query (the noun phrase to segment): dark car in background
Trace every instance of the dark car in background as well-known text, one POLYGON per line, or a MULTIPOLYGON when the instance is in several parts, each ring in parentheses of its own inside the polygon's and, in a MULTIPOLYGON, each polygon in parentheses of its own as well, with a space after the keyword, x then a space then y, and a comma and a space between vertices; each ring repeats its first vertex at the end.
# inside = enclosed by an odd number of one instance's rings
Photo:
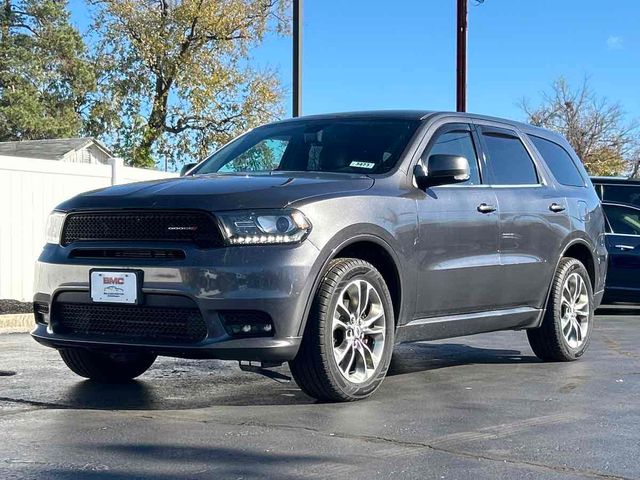
POLYGON ((606 243, 609 254, 609 265, 605 290, 605 302, 623 302, 640 303, 640 181, 625 178, 609 177, 592 177, 592 181, 597 192, 602 201, 607 221, 606 230, 606 243))
POLYGON ((123 185, 82 194, 59 205, 49 220, 47 243, 38 261, 34 306, 37 325, 31 335, 42 344, 58 349, 69 368, 79 375, 101 381, 125 381, 143 373, 159 355, 259 362, 257 368, 267 369, 287 362, 301 389, 319 399, 345 401, 368 397, 386 376, 395 343, 453 337, 500 330, 526 330, 533 352, 544 361, 568 361, 580 358, 590 343, 594 311, 602 299, 607 265, 602 207, 585 170, 565 139, 549 131, 511 121, 475 115, 418 111, 391 111, 325 115, 296 118, 259 127, 234 140, 180 178, 123 185))

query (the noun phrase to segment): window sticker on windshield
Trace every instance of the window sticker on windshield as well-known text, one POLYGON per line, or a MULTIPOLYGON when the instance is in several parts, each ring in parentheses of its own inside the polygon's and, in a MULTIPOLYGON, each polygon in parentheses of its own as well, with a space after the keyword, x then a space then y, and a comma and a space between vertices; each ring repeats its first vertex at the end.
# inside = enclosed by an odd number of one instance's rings
POLYGON ((366 162, 358 161, 353 161, 350 163, 350 167, 362 168, 371 169, 375 167, 375 163, 366 162))

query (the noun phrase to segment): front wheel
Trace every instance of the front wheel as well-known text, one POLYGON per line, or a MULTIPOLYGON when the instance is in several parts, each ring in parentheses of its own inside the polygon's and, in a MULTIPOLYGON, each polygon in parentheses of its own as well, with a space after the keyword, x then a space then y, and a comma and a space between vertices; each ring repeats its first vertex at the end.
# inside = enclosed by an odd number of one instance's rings
POLYGON ((105 383, 118 383, 128 381, 144 373, 154 363, 156 356, 152 354, 140 353, 112 353, 102 352, 86 349, 74 349, 59 349, 59 354, 67 366, 75 373, 80 376, 105 383))
POLYGON ((369 263, 359 259, 339 258, 331 262, 316 294, 298 355, 290 364, 291 371, 300 388, 309 395, 323 401, 351 401, 369 397, 383 381, 389 367, 394 341, 395 322, 391 297, 382 275, 369 263))
POLYGON ((594 321, 594 303, 591 282, 587 271, 581 261, 571 258, 563 258, 560 262, 554 278, 546 311, 542 324, 539 328, 527 331, 528 339, 534 353, 541 359, 545 361, 571 361, 576 360, 583 355, 589 344, 594 321))

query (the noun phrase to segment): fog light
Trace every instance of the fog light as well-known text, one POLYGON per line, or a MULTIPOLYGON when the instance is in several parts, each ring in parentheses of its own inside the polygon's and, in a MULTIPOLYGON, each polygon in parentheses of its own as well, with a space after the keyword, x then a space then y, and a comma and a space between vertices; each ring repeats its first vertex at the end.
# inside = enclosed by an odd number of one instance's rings
POLYGON ((47 303, 39 302, 34 302, 33 306, 34 312, 34 316, 36 323, 45 325, 49 325, 49 307, 47 303))
POLYGON ((219 314, 221 321, 227 333, 233 337, 249 337, 272 336, 274 329, 272 319, 267 313, 258 311, 221 311, 219 314))

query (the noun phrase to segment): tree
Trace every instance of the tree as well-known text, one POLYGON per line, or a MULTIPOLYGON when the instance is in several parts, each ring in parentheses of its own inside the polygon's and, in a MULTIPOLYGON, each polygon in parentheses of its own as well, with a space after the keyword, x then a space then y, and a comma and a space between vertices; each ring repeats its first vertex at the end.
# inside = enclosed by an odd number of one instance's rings
POLYGON ((70 24, 66 0, 1 0, 0 15, 0 141, 76 136, 80 133, 82 126, 82 110, 88 93, 96 86, 92 67, 86 55, 86 48, 78 31, 70 24))
POLYGON ((629 172, 632 168, 633 152, 638 144, 638 122, 625 122, 623 109, 620 104, 611 102, 594 94, 586 79, 580 88, 572 89, 565 79, 561 77, 552 83, 550 91, 543 93, 540 105, 532 109, 526 100, 521 101, 521 107, 527 116, 529 123, 559 132, 567 139, 592 175, 617 175, 629 172))
POLYGON ((96 134, 111 133, 108 143, 133 166, 153 166, 155 157, 163 158, 165 164, 187 157, 199 157, 240 132, 269 120, 281 113, 281 92, 276 75, 270 70, 257 71, 249 65, 251 48, 261 43, 268 31, 285 31, 283 15, 287 0, 93 0, 98 10, 93 29, 99 34, 101 50, 97 53, 102 69, 99 91, 92 104, 92 121, 87 128, 96 134))

